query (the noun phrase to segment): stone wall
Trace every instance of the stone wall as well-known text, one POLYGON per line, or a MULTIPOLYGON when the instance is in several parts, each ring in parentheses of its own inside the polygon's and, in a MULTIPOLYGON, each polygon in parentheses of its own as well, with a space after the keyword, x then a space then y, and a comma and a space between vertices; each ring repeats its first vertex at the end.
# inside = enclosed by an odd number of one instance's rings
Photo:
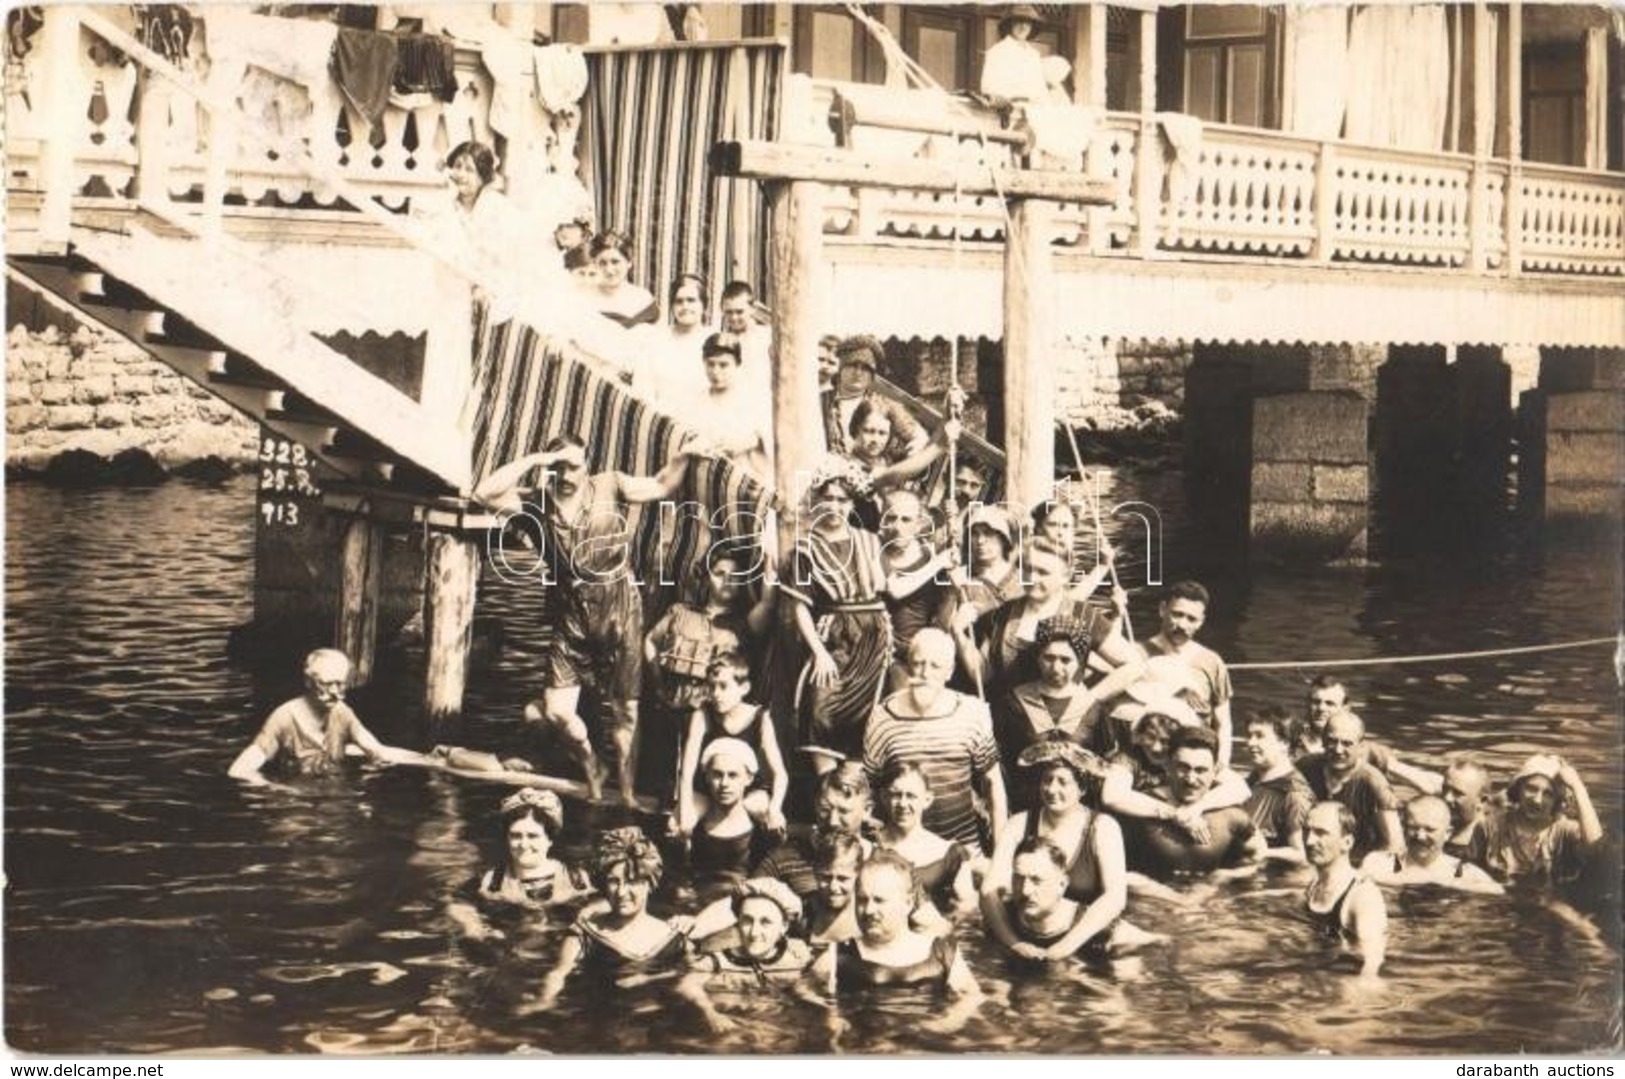
POLYGON ((143 450, 169 470, 213 456, 233 465, 247 465, 256 458, 258 427, 234 409, 120 337, 73 322, 61 313, 35 320, 12 308, 6 351, 6 468, 41 472, 56 456, 75 449, 110 458, 125 450, 143 450), (29 321, 45 323, 30 329, 29 321))

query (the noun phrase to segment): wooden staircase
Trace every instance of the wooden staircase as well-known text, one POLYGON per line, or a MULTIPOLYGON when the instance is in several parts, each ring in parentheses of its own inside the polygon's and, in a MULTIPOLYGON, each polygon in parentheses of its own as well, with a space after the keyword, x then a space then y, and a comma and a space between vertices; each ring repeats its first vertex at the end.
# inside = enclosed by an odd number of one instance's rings
POLYGON ((252 252, 218 240, 207 245, 188 236, 165 236, 134 219, 123 233, 108 233, 75 221, 67 254, 10 254, 8 264, 25 278, 124 337, 250 417, 304 446, 319 460, 347 479, 430 497, 467 491, 472 459, 467 436, 457 428, 462 401, 419 400, 383 380, 321 341, 301 316, 323 301, 257 265, 252 252))

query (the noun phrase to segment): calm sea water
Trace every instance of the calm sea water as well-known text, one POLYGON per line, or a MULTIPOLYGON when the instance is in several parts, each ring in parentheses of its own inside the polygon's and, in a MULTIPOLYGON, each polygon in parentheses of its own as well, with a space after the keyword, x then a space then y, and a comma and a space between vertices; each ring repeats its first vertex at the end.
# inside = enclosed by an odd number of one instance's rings
MULTIPOLYGON (((948 1038, 919 1033, 909 1013, 863 1015, 837 1041, 820 1015, 769 1001, 729 1040, 701 1035, 683 1010, 656 996, 610 1001, 571 996, 552 1014, 517 1020, 512 1007, 549 966, 561 927, 506 922, 510 940, 496 947, 460 940, 445 905, 496 844, 495 787, 411 770, 368 770, 290 792, 243 789, 222 773, 272 705, 293 691, 291 660, 266 673, 227 661, 226 636, 252 609, 252 490, 246 483, 217 488, 175 483, 157 489, 66 492, 19 484, 7 489, 5 589, 5 1039, 16 1049, 53 1052, 669 1052, 980 1051, 1091 1053, 1343 1053, 1582 1052, 1621 1044, 1621 963, 1610 933, 1568 911, 1527 901, 1414 893, 1389 898, 1394 918, 1386 991, 1360 996, 1295 917, 1298 885, 1276 877, 1202 890, 1188 911, 1142 903, 1132 917, 1173 939, 1118 967, 1018 977, 970 933, 969 960, 993 998, 967 1030, 948 1038)), ((1216 588, 1216 611, 1203 635, 1233 661, 1369 657, 1482 649, 1613 634, 1621 618, 1620 546, 1613 536, 1566 543, 1501 538, 1456 551, 1390 556, 1374 566, 1296 575, 1224 562, 1181 517, 1178 482, 1144 474, 1118 483, 1111 498, 1143 497, 1165 511, 1164 577, 1198 572, 1216 588)), ((1503 777, 1533 750, 1560 750, 1583 772, 1614 836, 1621 825, 1621 701, 1610 652, 1591 650, 1353 671, 1349 681, 1374 734, 1426 765, 1462 748, 1479 751, 1503 777)), ((542 756, 516 718, 535 687, 537 625, 522 589, 491 586, 483 610, 503 617, 508 647, 475 677, 460 743, 542 756)), ((361 701, 363 718, 386 739, 422 747, 409 671, 361 701)), ((1238 705, 1298 702, 1301 672, 1237 672, 1238 705)), ((566 840, 574 849, 615 815, 574 806, 566 840)), ((1618 893, 1589 896, 1605 930, 1618 929, 1618 893)), ((1136 597, 1135 625, 1154 628, 1154 598, 1136 597)), ((1144 582, 1143 560, 1129 556, 1125 584, 1144 582)))

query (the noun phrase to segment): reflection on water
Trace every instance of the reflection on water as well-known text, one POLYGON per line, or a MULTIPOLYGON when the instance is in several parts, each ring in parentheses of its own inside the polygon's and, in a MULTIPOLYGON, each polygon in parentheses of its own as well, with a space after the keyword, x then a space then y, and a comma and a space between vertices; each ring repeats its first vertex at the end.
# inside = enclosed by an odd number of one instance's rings
MULTIPOLYGON (((860 1014, 844 1030, 799 1002, 754 1000, 737 1034, 718 1040, 659 994, 592 1002, 569 990, 557 1012, 517 1019, 513 1007, 549 967, 562 924, 513 914, 498 944, 461 940, 444 908, 495 841, 492 810, 501 788, 411 770, 367 770, 290 790, 249 790, 223 778, 224 767, 274 703, 293 691, 293 661, 261 675, 227 664, 226 632, 246 616, 252 589, 251 491, 172 484, 150 491, 65 492, 18 485, 7 490, 6 637, 6 1039, 17 1048, 59 1052, 201 1050, 320 1053, 744 1051, 1295 1052, 1438 1053, 1584 1050, 1619 1044, 1619 955, 1574 915, 1517 900, 1410 893, 1391 898, 1393 938, 1386 990, 1362 996, 1296 917, 1298 882, 1268 877, 1200 892, 1189 910, 1140 902, 1133 919, 1171 940, 1113 968, 1065 967, 1037 975, 1009 967, 972 932, 965 949, 991 1000, 962 1033, 926 1035, 908 1015, 860 1014)), ((1470 650, 1614 633, 1620 610, 1619 558, 1590 546, 1502 544, 1467 556, 1412 556, 1370 568, 1290 576, 1223 565, 1178 523, 1177 485, 1141 476, 1119 484, 1165 511, 1167 577, 1199 573, 1217 594, 1205 637, 1232 660, 1357 657, 1470 650)), ((1375 735, 1430 766, 1462 748, 1480 751, 1503 777, 1531 750, 1559 748, 1583 773, 1613 834, 1620 826, 1620 701, 1605 649, 1354 671, 1349 683, 1375 735)), ((460 742, 538 757, 546 751, 515 720, 535 685, 535 607, 519 588, 491 588, 486 607, 506 622, 508 647, 474 683, 460 742)), ((421 746, 409 673, 359 702, 364 718, 386 739, 421 746)), ((1238 703, 1297 700, 1304 674, 1237 672, 1238 703)), ((572 806, 565 855, 617 817, 572 806)), ((1142 636, 1155 630, 1155 596, 1137 593, 1133 615, 1142 636)), ((1128 555, 1124 583, 1144 582, 1143 557, 1128 555)), ((1618 894, 1602 899, 1617 921, 1618 894)))

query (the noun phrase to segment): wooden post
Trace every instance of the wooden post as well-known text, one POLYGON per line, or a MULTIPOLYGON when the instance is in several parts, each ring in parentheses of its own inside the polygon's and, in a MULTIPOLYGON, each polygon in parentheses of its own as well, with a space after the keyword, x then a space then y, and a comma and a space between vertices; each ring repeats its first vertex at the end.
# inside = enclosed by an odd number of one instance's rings
POLYGON ((1036 200, 1010 200, 1009 209, 1010 224, 1005 246, 1004 283, 1004 406, 1009 498, 1020 506, 1032 506, 1050 497, 1053 489, 1056 385, 1050 351, 1054 330, 1050 250, 1050 205, 1036 200))
MULTIPOLYGON (((797 470, 818 461, 825 451, 817 385, 817 344, 824 312, 819 278, 822 271, 823 185, 810 181, 771 182, 767 187, 771 219, 771 265, 774 326, 772 385, 774 480, 784 507, 791 508, 801 493, 797 470)), ((793 547, 795 515, 785 511, 778 515, 779 552, 788 553, 793 547)))
MULTIPOLYGON (((1075 25, 1074 52, 1074 99, 1078 104, 1104 110, 1107 105, 1107 6, 1102 3, 1089 3, 1078 11, 1075 25)), ((1108 232, 1108 207, 1092 205, 1085 210, 1087 246, 1091 255, 1104 253, 1111 247, 1108 232)), ((1085 173, 1092 178, 1110 179, 1110 146, 1106 136, 1098 131, 1085 152, 1085 173)))
POLYGON ((44 191, 39 222, 39 239, 41 252, 64 252, 67 248, 71 226, 72 200, 77 185, 74 162, 84 130, 88 100, 79 79, 80 24, 74 5, 45 5, 40 32, 36 62, 43 67, 42 101, 37 105, 37 128, 43 135, 40 156, 41 181, 44 191))
POLYGON ((432 532, 427 539, 424 608, 425 659, 424 712, 430 723, 455 718, 461 715, 471 648, 476 589, 480 560, 480 546, 477 541, 459 533, 432 532))
POLYGON ((1608 46, 1608 29, 1604 27, 1590 27, 1585 32, 1584 160, 1582 165, 1588 169, 1600 171, 1606 168, 1607 156, 1608 46))
POLYGON ((1336 180, 1336 148, 1332 142, 1321 142, 1316 161, 1314 207, 1315 229, 1311 258, 1317 263, 1330 263, 1335 250, 1336 210, 1337 189, 1336 180))
POLYGON ((1107 105, 1107 4, 1095 2, 1081 7, 1077 12, 1073 43, 1074 61, 1074 100, 1077 104, 1104 109, 1107 105))
POLYGON ((1522 171, 1520 165, 1522 157, 1522 115, 1523 103, 1522 80, 1522 6, 1519 0, 1512 0, 1507 7, 1507 26, 1503 80, 1506 90, 1506 120, 1508 172, 1504 197, 1505 213, 1504 233, 1507 247, 1507 271, 1510 276, 1519 276, 1522 271, 1522 171))
POLYGON ((1143 257, 1155 252, 1158 245, 1162 212, 1162 150, 1155 117, 1157 101, 1156 72, 1156 33, 1157 13, 1154 9, 1141 11, 1139 18, 1139 96, 1140 128, 1138 144, 1135 202, 1137 215, 1136 251, 1143 257))
POLYGON ((352 662, 353 684, 364 685, 371 681, 376 659, 377 626, 385 544, 385 531, 379 524, 363 516, 357 516, 348 523, 343 540, 340 585, 341 592, 335 632, 337 647, 348 655, 352 662))
POLYGON ((169 200, 169 114, 171 106, 179 98, 188 109, 194 107, 191 99, 181 96, 159 76, 150 70, 142 69, 139 74, 139 88, 136 145, 137 158, 136 191, 140 202, 162 204, 169 200))
POLYGON ((1493 150, 1494 130, 1492 119, 1495 114, 1494 46, 1492 17, 1486 3, 1478 2, 1471 9, 1472 31, 1472 110, 1471 151, 1473 158, 1469 197, 1469 250, 1468 267, 1471 273, 1482 274, 1488 269, 1488 240, 1490 228, 1488 217, 1488 159, 1493 150))

